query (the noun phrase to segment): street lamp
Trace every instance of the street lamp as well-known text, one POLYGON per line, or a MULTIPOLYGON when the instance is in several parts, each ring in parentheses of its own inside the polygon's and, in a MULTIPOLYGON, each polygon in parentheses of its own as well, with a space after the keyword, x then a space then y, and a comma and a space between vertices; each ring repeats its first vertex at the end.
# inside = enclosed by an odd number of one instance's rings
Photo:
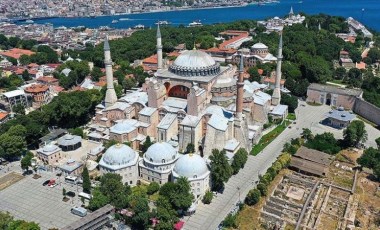
POLYGON ((240 187, 237 187, 237 189, 239 193, 239 205, 241 203, 240 194, 240 187))

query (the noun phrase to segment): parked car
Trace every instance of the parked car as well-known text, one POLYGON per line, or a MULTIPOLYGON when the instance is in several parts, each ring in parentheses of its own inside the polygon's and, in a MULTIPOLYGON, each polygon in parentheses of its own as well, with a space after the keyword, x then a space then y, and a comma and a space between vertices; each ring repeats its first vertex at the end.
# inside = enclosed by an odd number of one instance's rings
POLYGON ((75 192, 70 191, 65 194, 70 197, 75 197, 75 192))
POLYGON ((45 186, 49 184, 50 180, 46 180, 45 183, 44 181, 42 185, 45 186))
POLYGON ((56 183, 49 185, 50 188, 56 187, 58 184, 56 183))

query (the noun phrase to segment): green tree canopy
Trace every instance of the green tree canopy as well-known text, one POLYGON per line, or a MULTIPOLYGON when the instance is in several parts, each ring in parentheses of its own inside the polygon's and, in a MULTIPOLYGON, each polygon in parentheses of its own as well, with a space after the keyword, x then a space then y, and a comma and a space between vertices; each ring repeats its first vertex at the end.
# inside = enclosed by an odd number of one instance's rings
POLYGON ((224 182, 227 182, 228 180, 231 176, 233 171, 229 163, 226 155, 225 150, 220 151, 216 149, 212 149, 212 155, 210 156, 211 164, 211 180, 213 181, 212 186, 213 191, 217 191, 223 188, 224 186, 224 182))
POLYGON ((343 140, 345 144, 349 147, 358 147, 359 145, 367 140, 367 131, 366 131, 364 122, 359 120, 354 120, 356 121, 351 122, 343 132, 343 136, 344 138, 343 140))

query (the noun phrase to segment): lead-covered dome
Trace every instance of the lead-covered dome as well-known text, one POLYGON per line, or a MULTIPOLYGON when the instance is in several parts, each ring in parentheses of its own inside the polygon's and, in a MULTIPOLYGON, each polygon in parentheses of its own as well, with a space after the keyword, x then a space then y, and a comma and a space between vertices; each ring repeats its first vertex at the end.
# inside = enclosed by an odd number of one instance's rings
POLYGON ((108 148, 107 150, 101 159, 102 160, 98 163, 102 166, 106 166, 104 167, 111 166, 125 166, 135 164, 137 160, 138 156, 136 152, 128 146, 124 144, 117 144, 108 148))
POLYGON ((209 174, 209 171, 205 161, 200 155, 196 154, 187 154, 180 157, 175 164, 173 171, 174 178, 175 177, 186 177, 190 179, 203 177, 209 174))
POLYGON ((174 62, 169 68, 170 71, 175 74, 185 76, 201 76, 214 75, 220 73, 220 65, 208 54, 202 51, 193 49, 195 50, 186 51, 179 55, 174 62))
POLYGON ((177 152, 169 143, 165 142, 157 142, 150 146, 144 155, 145 161, 158 164, 167 163, 174 161, 177 157, 177 152))

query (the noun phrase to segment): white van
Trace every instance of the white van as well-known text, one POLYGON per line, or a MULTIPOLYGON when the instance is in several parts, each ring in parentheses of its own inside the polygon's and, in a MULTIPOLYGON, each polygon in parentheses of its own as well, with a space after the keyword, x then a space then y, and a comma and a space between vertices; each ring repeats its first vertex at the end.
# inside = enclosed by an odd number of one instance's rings
POLYGON ((79 207, 75 207, 71 209, 71 213, 72 213, 79 216, 83 217, 87 215, 87 210, 85 208, 79 207))

